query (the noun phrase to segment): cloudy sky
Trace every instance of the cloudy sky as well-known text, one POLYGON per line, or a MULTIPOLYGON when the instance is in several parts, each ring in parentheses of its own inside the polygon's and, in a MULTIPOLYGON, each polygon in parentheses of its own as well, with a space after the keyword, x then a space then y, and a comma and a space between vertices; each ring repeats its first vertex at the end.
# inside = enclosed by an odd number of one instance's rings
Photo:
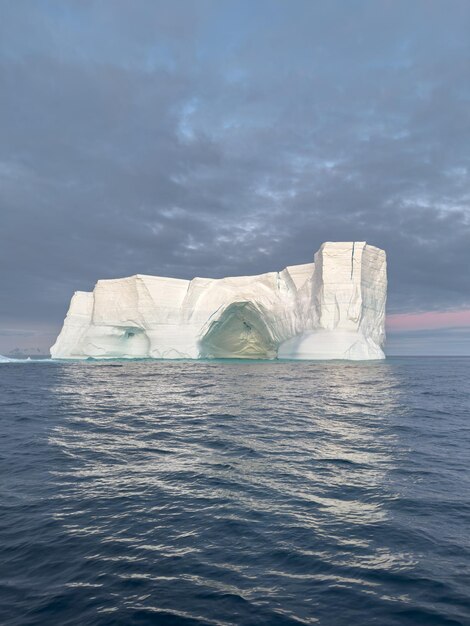
POLYGON ((74 290, 90 290, 97 279, 143 273, 185 277, 258 273, 308 261, 325 240, 366 240, 387 250, 389 265, 389 353, 470 353, 470 3, 466 0, 291 0, 21 0, 0 0, 0 352, 35 347, 43 351, 54 341, 74 290))

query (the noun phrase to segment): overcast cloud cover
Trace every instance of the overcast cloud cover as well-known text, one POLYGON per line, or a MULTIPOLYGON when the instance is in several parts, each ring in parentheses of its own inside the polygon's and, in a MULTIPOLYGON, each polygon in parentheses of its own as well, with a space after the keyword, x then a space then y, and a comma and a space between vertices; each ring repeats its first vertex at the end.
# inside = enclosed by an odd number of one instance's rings
MULTIPOLYGON (((76 0, 0 0, 0 352, 24 346, 47 347, 58 331, 74 289, 90 290, 97 279, 143 273, 185 277, 258 273, 308 261, 324 240, 365 240, 388 251, 390 314, 470 308, 470 3, 466 0, 361 1, 207 0, 76 0)), ((403 333, 420 344, 415 353, 436 339, 439 330, 403 333)), ((454 351, 470 353, 470 331, 459 327, 454 351)), ((438 336, 445 350, 447 332, 438 336)))

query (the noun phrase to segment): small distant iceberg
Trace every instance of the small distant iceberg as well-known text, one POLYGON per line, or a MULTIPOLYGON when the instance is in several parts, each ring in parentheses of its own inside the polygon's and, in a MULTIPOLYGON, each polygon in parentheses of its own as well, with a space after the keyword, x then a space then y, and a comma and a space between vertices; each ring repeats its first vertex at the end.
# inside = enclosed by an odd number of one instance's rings
POLYGON ((5 355, 0 355, 0 363, 35 363, 39 362, 43 363, 48 362, 52 362, 51 358, 33 358, 29 356, 20 358, 14 357, 16 358, 9 357, 3 356, 5 355))

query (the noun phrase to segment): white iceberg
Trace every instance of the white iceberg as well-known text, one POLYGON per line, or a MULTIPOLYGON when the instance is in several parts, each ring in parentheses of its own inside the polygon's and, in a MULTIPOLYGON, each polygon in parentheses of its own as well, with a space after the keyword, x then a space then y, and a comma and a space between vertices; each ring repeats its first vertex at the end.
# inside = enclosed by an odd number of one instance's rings
POLYGON ((385 252, 364 242, 329 242, 323 244, 315 256, 314 263, 288 267, 281 271, 254 276, 231 277, 219 279, 197 278, 187 280, 141 275, 118 279, 99 280, 91 293, 78 291, 74 294, 62 329, 51 351, 51 357, 64 359, 95 358, 159 358, 332 359, 383 359, 384 327, 387 282, 385 252))

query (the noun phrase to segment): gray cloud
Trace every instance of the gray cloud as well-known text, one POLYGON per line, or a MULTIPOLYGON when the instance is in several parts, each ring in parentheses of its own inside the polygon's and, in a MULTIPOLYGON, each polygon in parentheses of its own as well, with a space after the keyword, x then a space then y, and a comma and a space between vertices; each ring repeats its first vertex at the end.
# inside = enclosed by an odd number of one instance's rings
POLYGON ((453 308, 470 305, 470 164, 469 5, 466 1, 432 2, 344 1, 340 2, 212 1, 71 1, 1 3, 0 40, 0 279, 2 287, 0 325, 6 328, 58 328, 74 289, 91 289, 97 278, 149 273, 186 277, 260 272, 308 261, 323 240, 366 240, 387 249, 389 260, 389 309, 395 311, 453 308))

